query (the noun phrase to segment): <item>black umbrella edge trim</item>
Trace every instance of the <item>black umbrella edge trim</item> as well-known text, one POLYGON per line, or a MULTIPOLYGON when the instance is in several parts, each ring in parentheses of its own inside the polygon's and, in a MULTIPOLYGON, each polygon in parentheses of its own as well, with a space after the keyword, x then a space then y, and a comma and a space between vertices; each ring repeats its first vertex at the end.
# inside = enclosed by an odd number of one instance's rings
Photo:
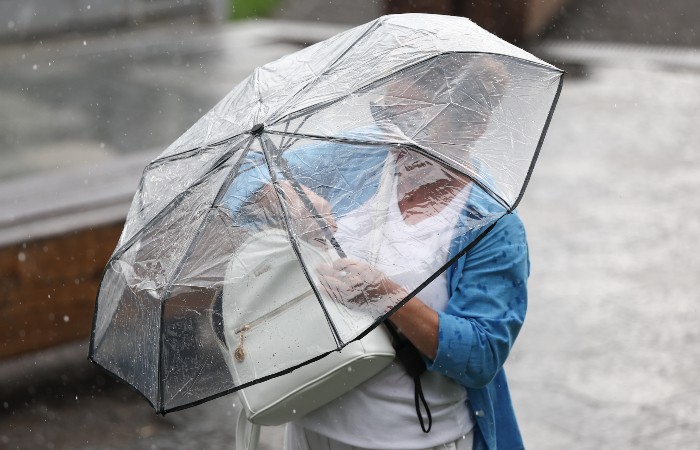
MULTIPOLYGON (((273 374, 262 377, 235 387, 196 401, 165 410, 157 411, 157 414, 165 416, 167 413, 174 412, 190 408, 207 402, 212 400, 252 386, 293 372, 293 371, 322 359, 328 355, 336 351, 340 351, 342 347, 324 353, 297 365, 273 374)), ((346 343, 343 347, 348 344, 346 343)))
POLYGON ((328 323, 333 335, 337 348, 342 348, 345 344, 341 338, 339 333, 334 324, 325 306, 321 300, 321 297, 317 287, 313 281, 303 260, 295 237, 292 232, 288 211, 284 202, 281 197, 281 193, 277 189, 278 180, 274 168, 269 146, 274 146, 269 138, 265 140, 260 137, 261 144, 271 178, 278 201, 280 205, 288 236, 294 252, 306 278, 319 303, 328 323))
MULTIPOLYGON (((114 252, 106 264, 101 276, 95 299, 95 304, 93 314, 93 320, 91 330, 87 360, 106 371, 129 386, 146 400, 157 411, 156 407, 148 397, 121 377, 103 366, 98 362, 94 358, 96 350, 95 343, 95 326, 98 314, 99 299, 101 290, 105 276, 111 264, 123 254, 143 233, 143 229, 154 222, 165 214, 173 209, 180 203, 175 201, 188 193, 195 187, 207 180, 205 177, 214 171, 241 148, 231 152, 226 152, 217 163, 198 180, 186 190, 174 199, 158 214, 146 224, 126 243, 114 252)), ((158 351, 163 351, 161 346, 158 351)), ((160 360, 159 362, 159 372, 160 370, 160 360)), ((162 319, 162 310, 161 312, 161 321, 162 319)), ((247 146, 250 145, 251 139, 247 146)))
MULTIPOLYGON (((515 56, 492 52, 466 51, 447 51, 437 54, 428 56, 424 59, 417 61, 390 74, 373 81, 335 99, 309 106, 298 111, 285 115, 279 117, 270 122, 264 122, 268 126, 274 125, 301 117, 309 113, 309 115, 327 108, 338 102, 350 96, 361 92, 385 81, 389 78, 426 62, 446 55, 455 54, 490 55, 497 57, 516 60, 523 64, 531 65, 545 70, 564 74, 565 71, 545 62, 534 61, 515 56)), ((250 131, 244 132, 229 136, 213 143, 203 145, 187 151, 194 151, 198 149, 217 145, 227 141, 243 134, 250 133, 250 131)), ((275 112, 268 115, 268 118, 274 116, 284 105, 275 112)), ((271 132, 268 128, 265 132, 271 132)))
POLYGON ((563 87, 564 75, 563 71, 560 75, 558 87, 543 128, 538 143, 519 195, 510 210, 515 210, 522 199, 531 177, 542 147, 558 101, 563 87))
POLYGON ((361 339, 374 329, 380 325, 392 314, 398 309, 415 296, 428 284, 446 270, 460 258, 477 245, 496 225, 505 216, 510 213, 506 212, 491 224, 463 249, 461 250, 435 273, 431 278, 412 291, 410 294, 356 338, 344 344, 338 349, 329 351, 308 360, 302 363, 276 373, 268 375, 221 392, 192 402, 169 409, 164 409, 156 412, 161 415, 190 408, 246 388, 272 379, 290 373, 295 370, 319 360, 335 351, 339 351, 350 343, 361 339))
MULTIPOLYGON (((160 320, 158 362, 157 376, 158 386, 158 411, 162 410, 164 403, 164 380, 162 376, 162 371, 164 363, 163 340, 164 335, 163 331, 165 307, 166 300, 170 295, 175 282, 181 274, 185 264, 192 252, 196 243, 198 242, 202 232, 211 221, 213 217, 214 205, 216 205, 224 194, 226 189, 231 183, 237 174, 239 168, 245 159, 250 149, 252 143, 255 138, 252 134, 238 159, 222 183, 211 205, 206 212, 206 216, 198 228, 195 235, 178 263, 170 281, 166 286, 160 302, 161 308, 160 320)), ((229 155, 230 158, 235 152, 229 155)))
POLYGON ((460 258, 475 247, 497 224, 501 219, 512 212, 506 212, 493 222, 466 246, 455 255, 437 271, 417 287, 396 305, 375 322, 375 324, 359 335, 355 340, 361 339, 375 328, 385 321, 397 310, 414 297, 429 284, 438 277, 460 258))
POLYGON ((164 414, 157 409, 155 404, 145 395, 139 390, 131 384, 123 379, 119 375, 105 367, 98 362, 93 359, 92 356, 88 356, 88 361, 100 370, 108 374, 119 383, 123 385, 128 387, 131 391, 135 392, 140 397, 144 399, 154 410, 156 414, 164 414))

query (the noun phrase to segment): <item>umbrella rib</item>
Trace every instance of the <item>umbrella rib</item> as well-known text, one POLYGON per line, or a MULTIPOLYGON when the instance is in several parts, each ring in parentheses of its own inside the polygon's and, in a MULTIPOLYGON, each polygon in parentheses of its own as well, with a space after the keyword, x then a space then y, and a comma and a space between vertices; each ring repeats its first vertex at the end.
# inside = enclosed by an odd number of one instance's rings
MULTIPOLYGON (((312 280, 307 267, 303 260, 295 237, 292 231, 290 217, 286 205, 281 196, 281 192, 277 190, 278 184, 276 171, 274 170, 272 158, 269 146, 273 145, 269 139, 263 140, 260 138, 261 144, 273 185, 275 186, 275 192, 282 211, 282 217, 286 226, 291 245, 304 274, 309 284, 317 299, 326 318, 337 346, 339 348, 345 345, 322 300, 317 287, 312 280)), ((341 251, 338 246, 335 250, 341 251)))
POLYGON ((312 216, 328 240, 341 258, 345 258, 346 255, 332 233, 328 230, 328 225, 323 218, 300 184, 293 175, 285 159, 278 156, 275 160, 277 162, 285 176, 301 199, 308 210, 313 214, 312 216))
POLYGON ((177 277, 180 275, 186 261, 191 254, 195 244, 201 235, 201 232, 212 219, 215 206, 224 194, 226 189, 230 184, 237 173, 238 169, 243 162, 255 137, 251 136, 239 159, 226 178, 219 189, 211 205, 207 211, 207 215, 200 226, 197 230, 195 235, 178 263, 170 281, 166 285, 164 292, 163 299, 168 297, 177 277))
MULTIPOLYGON (((294 94, 270 115, 270 117, 274 117, 279 111, 283 110, 286 106, 295 101, 298 97, 302 95, 314 86, 323 76, 328 74, 333 67, 348 53, 354 48, 356 44, 366 37, 369 33, 379 27, 383 22, 377 20, 372 25, 367 27, 367 28, 356 40, 349 44, 345 50, 336 58, 331 62, 328 65, 321 74, 311 80, 294 94)), ((275 121, 271 122, 275 124, 275 121)))
MULTIPOLYGON (((454 170, 453 167, 441 158, 427 151, 418 145, 414 143, 386 142, 339 137, 331 137, 308 134, 296 133, 287 133, 266 129, 266 133, 278 135, 292 135, 301 138, 343 143, 346 144, 363 145, 380 146, 397 146, 406 147, 423 155, 437 162, 450 170, 454 170)), ((515 209, 510 207, 506 201, 489 187, 472 175, 462 172, 461 173, 483 190, 501 205, 508 210, 515 209)))
MULTIPOLYGON (((280 148, 285 148, 285 141, 287 137, 288 136, 283 136, 281 141, 280 144, 280 148)), ((289 128, 290 122, 286 122, 284 132, 287 133, 289 128)), ((294 131, 298 131, 298 129, 294 131)))
POLYGON ((361 93, 366 90, 382 84, 387 80, 415 67, 416 66, 447 55, 456 54, 489 55, 514 60, 549 71, 563 73, 560 69, 544 64, 535 62, 511 55, 507 55, 491 52, 465 51, 447 51, 435 55, 431 55, 378 79, 371 82, 337 98, 303 108, 281 117, 270 122, 269 125, 273 125, 284 120, 292 120, 305 115, 312 115, 317 112, 327 108, 355 94, 361 93))
MULTIPOLYGON (((225 189, 231 182, 235 175, 238 168, 242 163, 250 148, 254 138, 255 137, 251 135, 241 155, 219 189, 212 204, 207 211, 206 215, 179 262, 170 280, 166 285, 161 301, 160 322, 161 331, 159 334, 159 345, 157 377, 159 390, 157 395, 159 408, 163 406, 164 398, 163 380, 162 376, 163 364, 163 335, 162 330, 164 322, 165 306, 165 301, 171 293, 174 284, 183 269, 185 264, 201 234, 202 231, 211 220, 213 216, 214 206, 220 198, 225 189)), ((221 163, 226 162, 223 159, 221 163)))
POLYGON ((289 124, 292 122, 288 121, 285 124, 285 129, 283 133, 285 133, 280 144, 280 150, 283 151, 295 144, 300 138, 294 138, 290 137, 296 135, 299 130, 306 122, 311 116, 307 115, 296 128, 292 133, 288 131, 289 124), (289 137, 288 142, 285 142, 287 137, 289 137))
MULTIPOLYGON (((420 64, 423 64, 444 54, 442 54, 428 56, 427 58, 420 60, 378 79, 373 81, 337 98, 303 108, 298 111, 290 113, 289 115, 280 117, 279 119, 270 123, 270 125, 278 123, 284 119, 291 120, 308 114, 309 116, 319 111, 327 108, 357 93, 361 93, 365 90, 374 88, 376 85, 380 85, 387 80, 397 76, 403 72, 411 69, 420 64)), ((457 53, 466 53, 464 52, 454 52, 457 53)))
POLYGON ((200 146, 187 150, 170 155, 167 155, 162 157, 158 157, 149 163, 146 167, 147 169, 158 163, 164 162, 168 162, 184 158, 190 156, 190 154, 209 148, 215 147, 226 143, 236 138, 248 133, 248 131, 244 131, 227 137, 219 141, 213 143, 200 146))
POLYGON ((186 189, 175 197, 169 202, 152 218, 148 222, 141 226, 140 230, 118 249, 110 259, 108 263, 120 256, 142 235, 149 226, 166 214, 179 205, 183 198, 195 188, 205 182, 210 174, 217 170, 234 154, 242 148, 238 147, 233 151, 227 151, 203 174, 186 189))
POLYGON ((435 113, 433 117, 426 123, 424 124, 422 128, 418 130, 413 134, 413 139, 420 132, 422 131, 428 126, 436 120, 440 113, 441 113, 446 110, 449 105, 445 104, 439 112, 435 113))

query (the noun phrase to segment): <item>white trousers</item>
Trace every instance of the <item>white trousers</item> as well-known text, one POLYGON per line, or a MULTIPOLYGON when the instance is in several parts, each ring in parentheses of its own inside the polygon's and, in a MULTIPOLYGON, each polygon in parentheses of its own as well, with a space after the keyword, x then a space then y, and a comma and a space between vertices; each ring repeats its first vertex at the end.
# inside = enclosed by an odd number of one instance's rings
MULTIPOLYGON (((339 442, 313 432, 293 423, 288 423, 285 428, 284 450, 382 450, 380 449, 367 449, 353 446, 339 442)), ((441 445, 422 450, 472 450, 473 444, 473 429, 468 434, 453 442, 446 443, 441 445)))

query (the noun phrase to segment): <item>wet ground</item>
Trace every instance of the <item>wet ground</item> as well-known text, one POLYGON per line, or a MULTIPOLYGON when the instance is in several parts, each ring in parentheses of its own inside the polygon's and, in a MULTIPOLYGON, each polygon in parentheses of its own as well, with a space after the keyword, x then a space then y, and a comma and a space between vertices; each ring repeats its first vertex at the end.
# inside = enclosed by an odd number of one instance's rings
MULTIPOLYGON (((697 52, 687 51, 661 58, 653 52, 629 49, 572 48, 565 44, 548 47, 570 72, 538 163, 520 210, 528 229, 532 264, 530 305, 526 325, 507 364, 515 404, 528 449, 693 449, 700 443, 700 390, 695 379, 700 371, 699 283, 700 257, 700 207, 695 200, 700 188, 700 112, 700 70, 696 64, 697 52)), ((131 31, 124 36, 69 39, 35 46, 2 47, 0 77, 3 148, 3 176, 114 158, 133 151, 158 152, 254 67, 333 31, 319 25, 284 30, 280 23, 256 22, 204 29, 181 23, 172 34, 157 30, 131 31)), ((76 344, 0 364, 0 449, 233 449, 236 396, 230 396, 160 418, 139 396, 87 364, 85 343, 76 344)), ((280 448, 280 429, 264 429, 262 449, 280 448)))

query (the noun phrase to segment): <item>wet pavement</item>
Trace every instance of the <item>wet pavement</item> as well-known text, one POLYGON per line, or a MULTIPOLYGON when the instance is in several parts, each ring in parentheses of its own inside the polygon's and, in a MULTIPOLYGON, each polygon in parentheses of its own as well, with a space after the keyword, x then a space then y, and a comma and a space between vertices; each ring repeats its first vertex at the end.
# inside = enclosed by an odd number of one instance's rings
MULTIPOLYGON (((693 449, 700 443, 700 390, 695 379, 700 371, 700 298, 698 294, 700 265, 700 207, 695 199, 700 189, 700 112, 700 71, 693 63, 698 53, 690 50, 658 60, 646 52, 609 49, 602 57, 595 47, 568 52, 566 44, 550 42, 551 57, 570 71, 538 163, 520 210, 528 229, 532 266, 529 310, 525 327, 507 364, 513 397, 528 449, 693 449)), ((159 152, 255 66, 299 48, 300 44, 331 34, 336 28, 323 25, 290 26, 262 21, 214 27, 180 24, 173 30, 133 30, 123 35, 70 39, 34 47, 17 45, 0 48, 0 76, 3 162, 0 176, 109 160, 133 152, 159 152)), ((0 449, 233 449, 236 397, 228 396, 161 418, 136 394, 90 366, 85 360, 86 343, 78 343, 0 364, 0 449)), ((264 429, 262 449, 280 449, 281 429, 264 429)))

